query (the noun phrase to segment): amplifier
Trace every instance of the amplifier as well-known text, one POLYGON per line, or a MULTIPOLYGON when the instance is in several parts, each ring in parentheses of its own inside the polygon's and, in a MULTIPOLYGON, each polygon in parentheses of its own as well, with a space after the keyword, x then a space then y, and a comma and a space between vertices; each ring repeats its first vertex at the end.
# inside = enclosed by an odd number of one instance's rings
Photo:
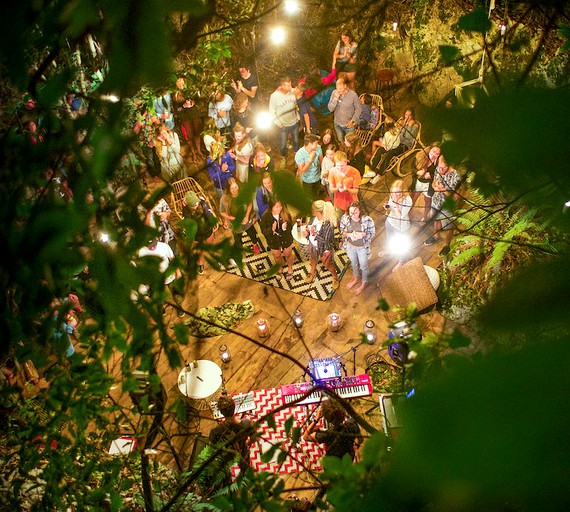
POLYGON ((310 360, 308 368, 311 375, 314 381, 317 382, 342 377, 340 359, 335 357, 334 358, 314 359, 310 360))

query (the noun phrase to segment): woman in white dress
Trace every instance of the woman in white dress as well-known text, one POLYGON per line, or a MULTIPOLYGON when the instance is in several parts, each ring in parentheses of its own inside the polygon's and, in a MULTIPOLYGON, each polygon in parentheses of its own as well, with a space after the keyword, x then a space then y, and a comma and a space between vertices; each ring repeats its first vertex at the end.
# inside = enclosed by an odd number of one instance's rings
POLYGON ((235 143, 235 145, 229 152, 236 164, 236 178, 242 183, 246 183, 248 180, 249 165, 251 157, 253 153, 253 146, 245 128, 238 122, 234 127, 233 132, 235 143))
POLYGON ((180 142, 177 133, 168 129, 165 125, 159 125, 156 129, 154 142, 156 151, 160 161, 162 178, 169 184, 182 178, 187 177, 187 170, 180 151, 180 142))

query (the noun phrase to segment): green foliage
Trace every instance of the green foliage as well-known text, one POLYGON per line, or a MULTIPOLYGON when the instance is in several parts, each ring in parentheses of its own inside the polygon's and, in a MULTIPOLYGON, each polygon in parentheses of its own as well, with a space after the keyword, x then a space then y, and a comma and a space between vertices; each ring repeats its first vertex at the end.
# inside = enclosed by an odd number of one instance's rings
POLYGON ((460 50, 456 46, 442 45, 439 48, 441 55, 442 60, 444 65, 452 64, 460 55, 460 50))
POLYGON ((491 28, 491 22, 489 19, 486 11, 484 7, 480 7, 460 18, 458 22, 458 26, 462 29, 466 31, 470 31, 482 33, 484 34, 486 32, 491 28))
POLYGON ((570 48, 570 27, 569 25, 561 24, 559 27, 558 32, 559 36, 560 36, 567 39, 560 49, 561 52, 565 52, 569 50, 570 48))

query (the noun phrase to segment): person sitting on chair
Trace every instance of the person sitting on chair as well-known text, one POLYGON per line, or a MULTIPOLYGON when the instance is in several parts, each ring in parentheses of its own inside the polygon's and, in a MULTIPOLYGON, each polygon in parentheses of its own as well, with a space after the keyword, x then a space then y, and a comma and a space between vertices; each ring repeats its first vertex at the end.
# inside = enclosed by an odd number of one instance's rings
POLYGON ((314 418, 309 424, 302 436, 305 441, 310 441, 320 443, 324 443, 326 448, 326 456, 334 456, 340 458, 347 454, 354 461, 356 457, 356 453, 362 441, 359 427, 353 418, 349 417, 343 409, 331 398, 318 408, 314 418), (328 428, 316 430, 316 426, 322 416, 329 424, 328 428))

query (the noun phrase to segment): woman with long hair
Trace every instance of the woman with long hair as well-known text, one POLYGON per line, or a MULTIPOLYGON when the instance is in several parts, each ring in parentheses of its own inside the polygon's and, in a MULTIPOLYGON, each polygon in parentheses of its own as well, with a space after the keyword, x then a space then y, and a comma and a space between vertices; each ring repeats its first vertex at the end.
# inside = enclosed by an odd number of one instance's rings
MULTIPOLYGON (((286 208, 282 205, 281 201, 273 199, 269 204, 269 206, 261 218, 260 223, 260 227, 275 260, 277 266, 282 266, 287 265, 287 270, 284 274, 288 282, 293 278, 293 265, 295 257, 293 251, 292 220, 290 215, 286 208)), ((280 279, 281 277, 278 273, 276 278, 280 279)))
POLYGON ((385 122, 385 131, 383 136, 378 140, 372 142, 373 153, 370 168, 377 174, 370 182, 375 185, 383 174, 383 169, 386 169, 387 165, 383 166, 384 162, 388 157, 387 153, 394 151, 400 147, 400 138, 399 134, 400 130, 397 124, 392 120, 390 120, 385 122))
POLYGON ((355 40, 350 30, 343 30, 335 48, 333 56, 332 68, 337 70, 337 74, 342 72, 346 74, 346 84, 353 90, 356 72, 356 62, 357 58, 358 44, 355 40))
MULTIPOLYGON (((388 201, 384 206, 386 213, 385 231, 386 233, 386 244, 389 246, 394 243, 396 238, 406 233, 410 230, 411 225, 409 217, 409 213, 412 207, 412 200, 408 193, 403 181, 399 179, 393 182, 390 188, 390 193, 388 201)), ((404 261, 405 257, 401 256, 400 262, 404 261)))
POLYGON ((259 143, 254 146, 253 155, 250 161, 249 168, 250 175, 256 176, 261 182, 261 178, 266 172, 273 173, 274 169, 274 162, 268 154, 264 145, 259 143))
POLYGON ((268 208, 271 203, 275 201, 272 174, 268 172, 265 172, 262 177, 261 181, 261 185, 257 188, 256 193, 256 209, 258 217, 262 217, 265 212, 268 208))
POLYGON ((177 133, 169 129, 163 124, 156 127, 154 143, 155 149, 160 161, 162 178, 169 184, 187 176, 186 167, 180 152, 180 142, 177 133))
POLYGON ((433 177, 430 171, 431 162, 429 156, 430 147, 426 149, 421 149, 416 155, 414 163, 415 171, 410 189, 412 192, 411 194, 413 207, 415 205, 420 195, 423 195, 424 207, 424 214, 421 221, 428 221, 431 208, 431 194, 430 187, 433 177))
POLYGON ((313 202, 312 207, 313 218, 304 230, 304 236, 309 237, 310 271, 309 275, 305 278, 305 282, 310 283, 315 279, 317 263, 320 261, 332 275, 332 289, 335 290, 339 287, 339 281, 334 262, 334 251, 335 247, 334 234, 334 230, 337 224, 337 218, 334 206, 329 202, 318 200, 313 202))
POLYGON ((231 176, 228 180, 220 201, 220 214, 226 226, 231 228, 234 240, 234 244, 239 248, 243 247, 242 235, 245 230, 253 244, 253 251, 255 255, 260 253, 260 245, 254 223, 255 219, 253 213, 252 203, 239 203, 237 200, 240 188, 238 181, 231 176), (235 227, 234 222, 237 217, 243 215, 240 226, 235 227))
POLYGON ((366 162, 364 150, 362 149, 360 138, 356 132, 351 132, 346 134, 344 142, 348 159, 348 165, 349 165, 355 168, 360 172, 361 176, 364 175, 366 162))
POLYGON ((250 160, 253 152, 253 146, 245 128, 239 122, 234 125, 233 132, 235 144, 234 147, 230 149, 229 153, 235 162, 236 171, 235 176, 241 183, 245 183, 248 181, 249 167, 250 160))

